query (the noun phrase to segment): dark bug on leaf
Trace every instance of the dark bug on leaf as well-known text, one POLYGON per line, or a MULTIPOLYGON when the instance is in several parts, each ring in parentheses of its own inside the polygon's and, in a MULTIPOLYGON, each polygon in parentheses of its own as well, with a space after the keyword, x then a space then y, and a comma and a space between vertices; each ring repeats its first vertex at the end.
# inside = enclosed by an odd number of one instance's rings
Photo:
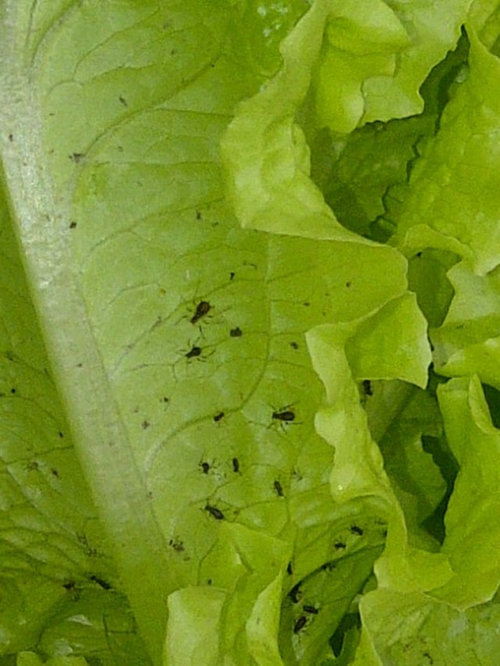
POLYGON ((211 305, 208 301, 202 300, 196 305, 195 311, 193 315, 190 319, 190 322, 194 325, 211 310, 211 305))
POLYGON ((186 354, 185 352, 185 357, 188 359, 195 358, 200 356, 202 352, 202 349, 198 346, 194 345, 186 354))
POLYGON ((289 595, 293 603, 298 603, 300 600, 302 596, 301 583, 299 582, 293 587, 289 593, 289 595))
POLYGON ((238 458, 234 457, 232 460, 233 471, 236 473, 238 473, 240 469, 240 464, 238 458))
POLYGON ((276 492, 279 497, 283 497, 284 495, 283 489, 281 483, 277 480, 275 480, 273 485, 276 492))
POLYGON ((372 386, 370 380, 367 379, 362 382, 364 394, 368 396, 374 395, 373 394, 372 386))
POLYGON ((304 612, 311 614, 317 615, 319 612, 319 611, 315 606, 309 605, 303 605, 303 608, 304 612))
POLYGON ((205 509, 211 516, 217 520, 221 520, 224 519, 224 515, 222 511, 216 507, 208 504, 205 507, 205 509))
POLYGON ((335 542, 334 545, 335 549, 340 550, 342 550, 346 548, 346 544, 342 542, 335 542))
POLYGON ((356 525, 354 525, 350 527, 351 534, 355 534, 360 536, 364 533, 363 529, 356 525))
POLYGON ((272 415, 272 419, 277 420, 283 422, 293 422, 295 419, 295 414, 292 410, 288 409, 284 409, 279 411, 273 411, 272 415))
POLYGON ((204 474, 208 474, 210 470, 210 466, 208 462, 204 461, 200 462, 200 467, 201 469, 204 474))
POLYGON ((98 585, 103 589, 105 590, 109 590, 112 588, 111 584, 101 578, 93 574, 89 576, 90 580, 98 585))
POLYGON ((230 337, 240 337, 243 335, 243 331, 238 326, 230 330, 230 337))
POLYGON ((307 620, 306 616, 300 616, 295 623, 294 628, 294 633, 296 634, 300 632, 305 626, 307 624, 307 620))
POLYGON ((220 412, 213 417, 214 422, 219 422, 224 416, 224 412, 220 412))
POLYGON ((288 575, 292 575, 293 573, 293 571, 292 562, 289 562, 286 570, 288 575))

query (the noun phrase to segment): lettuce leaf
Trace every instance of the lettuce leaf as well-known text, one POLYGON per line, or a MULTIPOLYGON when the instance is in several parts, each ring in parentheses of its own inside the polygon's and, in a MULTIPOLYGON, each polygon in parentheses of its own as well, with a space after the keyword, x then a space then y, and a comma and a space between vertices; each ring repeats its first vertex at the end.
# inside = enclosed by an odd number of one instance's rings
POLYGON ((499 3, 487 0, 442 3, 381 1, 365 4, 332 0, 186 0, 181 3, 5 0, 0 11, 0 115, 2 167, 0 298, 0 662, 7 664, 253 665, 434 663, 495 664, 499 580, 497 500, 499 381, 497 172, 499 3))

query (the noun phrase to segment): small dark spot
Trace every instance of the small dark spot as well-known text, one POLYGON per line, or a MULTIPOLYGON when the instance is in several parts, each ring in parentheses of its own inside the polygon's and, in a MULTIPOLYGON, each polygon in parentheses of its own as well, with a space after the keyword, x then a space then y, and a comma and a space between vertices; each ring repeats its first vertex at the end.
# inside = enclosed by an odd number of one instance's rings
POLYGON ((289 597, 290 597, 293 603, 298 603, 300 600, 302 596, 301 583, 299 582, 293 587, 289 593, 289 597))
POLYGON ((362 381, 363 390, 365 394, 365 395, 369 396, 373 395, 372 384, 371 386, 371 381, 367 379, 366 379, 362 381))
POLYGON ((54 477, 59 478, 59 473, 57 469, 53 468, 51 468, 51 472, 54 477))
POLYGON ((206 504, 205 509, 211 516, 217 520, 221 520, 225 517, 222 511, 216 507, 206 504))
POLYGON ((77 364, 76 367, 81 368, 83 367, 83 362, 82 364, 81 362, 77 364))
POLYGON ((338 542, 334 543, 334 548, 338 550, 344 549, 346 548, 346 544, 342 542, 338 542))
POLYGON ((292 575, 293 573, 292 562, 289 562, 286 570, 288 575, 292 575))
POLYGON ((200 466, 204 474, 208 474, 210 470, 210 466, 208 462, 204 461, 200 463, 200 466))
POLYGON ((174 56, 177 52, 177 50, 175 49, 171 49, 170 54, 172 56, 174 56))
POLYGON ((202 213, 198 210, 196 210, 196 220, 198 220, 198 221, 202 219, 202 213))
POLYGON ((63 432, 59 431, 58 434, 59 438, 64 438, 64 436, 63 432))
POLYGON ((243 334, 242 330, 238 327, 236 327, 230 330, 230 336, 233 337, 241 337, 243 334))
POLYGON ((273 411, 272 416, 273 420, 278 420, 284 422, 291 422, 295 420, 295 413, 291 410, 285 410, 281 411, 273 411))
POLYGON ((126 100, 123 96, 120 95, 118 98, 121 104, 126 107, 128 106, 128 104, 126 100))
POLYGON ((12 394, 16 394, 16 388, 11 388, 10 393, 12 394))
POLYGON ((12 133, 11 132, 8 136, 8 140, 11 142, 15 141, 14 140, 14 137, 12 133))
POLYGON ((420 251, 416 253, 416 257, 420 258, 422 255, 422 251, 420 251))
POLYGON ((150 427, 150 423, 146 420, 144 420, 141 424, 141 428, 144 430, 148 429, 150 427))
POLYGON ((364 533, 363 529, 356 525, 354 525, 350 527, 351 534, 355 534, 360 536, 364 533))
POLYGON ((185 355, 185 357, 189 359, 198 357, 200 356, 202 352, 201 348, 197 346, 193 346, 185 355))
POLYGON ((293 349, 297 350, 299 347, 298 343, 294 341, 292 341, 291 343, 290 341, 290 345, 293 349))
POLYGON ((79 163, 85 155, 86 154, 78 152, 74 152, 68 157, 75 163, 79 163))
POLYGON ((345 284, 346 288, 349 288, 351 286, 351 282, 349 281, 348 280, 345 284))
POLYGON ((213 419, 215 422, 219 422, 224 416, 224 412, 221 411, 213 417, 213 419))
POLYGON ((235 272, 230 272, 230 281, 232 281, 233 280, 235 276, 235 272))
POLYGON ((236 473, 238 473, 240 468, 240 466, 238 458, 234 457, 232 460, 233 471, 236 473))
POLYGON ((422 656, 426 658, 430 664, 434 664, 434 661, 431 655, 426 651, 427 652, 423 652, 422 656))
POLYGON ((283 489, 281 483, 277 480, 275 480, 273 485, 276 492, 279 497, 283 497, 284 496, 283 489))
POLYGON ((387 537, 387 529, 385 529, 382 531, 382 535, 384 538, 387 537))
POLYGON ((305 626, 307 622, 307 618, 304 616, 300 616, 295 623, 294 628, 294 633, 296 634, 300 632, 305 626))
POLYGON ((198 303, 196 307, 195 312, 190 319, 191 324, 195 324, 210 311, 211 307, 210 302, 202 300, 198 303))
POLYGON ((310 605, 303 605, 303 610, 308 613, 311 614, 317 615, 319 613, 318 609, 314 606, 310 605))
POLYGON ((185 549, 182 541, 176 538, 177 539, 170 539, 168 543, 169 545, 174 551, 179 552, 184 552, 185 549))
POLYGON ((98 585, 103 589, 105 590, 109 590, 112 588, 111 584, 106 581, 103 579, 93 574, 89 576, 90 580, 98 585))
POLYGON ((210 585, 208 586, 212 585, 213 582, 212 579, 207 579, 207 585, 210 585))
POLYGON ((70 221, 69 228, 72 229, 73 229, 77 227, 77 223, 76 221, 72 221, 71 223, 70 221))
POLYGON ((168 403, 169 402, 169 398, 165 396, 160 400, 164 403, 168 403))
POLYGON ((336 567, 336 563, 332 561, 326 563, 320 568, 324 571, 331 571, 335 569, 336 567))
POLYGON ((76 588, 76 582, 72 580, 63 583, 62 587, 68 591, 74 591, 76 588))
POLYGON ((306 307, 309 307, 310 306, 310 302, 307 301, 302 304, 306 307))
POLYGON ((210 67, 213 68, 215 68, 216 64, 215 66, 215 63, 210 63, 210 67))

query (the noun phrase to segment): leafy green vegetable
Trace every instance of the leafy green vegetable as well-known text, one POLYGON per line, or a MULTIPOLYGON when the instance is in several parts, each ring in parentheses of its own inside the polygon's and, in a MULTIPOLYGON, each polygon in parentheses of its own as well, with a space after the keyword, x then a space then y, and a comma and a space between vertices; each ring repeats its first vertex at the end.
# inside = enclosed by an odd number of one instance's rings
POLYGON ((55 0, 50 3, 5 0, 0 10, 2 196, 0 218, 0 664, 11 665, 250 666, 423 664, 496 665, 498 650, 500 407, 500 248, 498 230, 500 4, 496 0, 408 1, 270 0, 96 1, 55 0))

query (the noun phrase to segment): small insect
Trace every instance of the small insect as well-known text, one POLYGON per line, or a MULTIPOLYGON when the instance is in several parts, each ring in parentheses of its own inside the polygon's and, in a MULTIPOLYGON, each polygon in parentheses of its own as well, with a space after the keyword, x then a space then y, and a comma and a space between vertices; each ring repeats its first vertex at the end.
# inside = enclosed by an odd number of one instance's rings
POLYGON ((370 380, 366 379, 362 382, 364 393, 368 396, 374 395, 373 394, 372 386, 370 380))
POLYGON ((307 620, 306 616, 300 616, 295 623, 294 628, 294 633, 296 634, 300 632, 305 626, 307 624, 307 620))
POLYGON ((334 545, 335 549, 340 550, 344 549, 346 548, 346 544, 342 542, 336 542, 334 545))
POLYGON ((212 306, 208 301, 202 300, 196 305, 195 311, 193 315, 190 319, 190 322, 194 325, 211 310, 212 306))
POLYGON ((99 577, 93 574, 89 576, 89 579, 98 585, 105 590, 109 590, 112 588, 111 584, 99 577))
POLYGON ((190 359, 195 358, 200 356, 202 352, 202 349, 198 346, 194 345, 188 352, 184 354, 187 359, 190 359))
POLYGON ((211 516, 217 520, 221 520, 224 519, 224 515, 222 511, 216 507, 208 504, 205 507, 205 509, 211 516))
POLYGON ((355 534, 360 536, 364 533, 363 529, 356 525, 354 525, 350 527, 351 534, 355 534))
POLYGON ((309 605, 303 605, 303 610, 308 613, 311 614, 317 615, 319 612, 319 611, 315 606, 309 605))
POLYGON ((63 583, 63 587, 68 591, 74 591, 76 587, 76 582, 72 580, 63 583))
POLYGON ((293 573, 292 562, 289 562, 286 570, 288 575, 292 575, 293 573))
POLYGON ((272 416, 272 420, 278 420, 282 422, 293 422, 295 419, 295 413, 291 410, 283 407, 283 410, 273 411, 272 416))
POLYGON ((336 568, 336 564, 334 561, 330 561, 321 566, 321 569, 324 571, 331 571, 335 569, 336 568))
POLYGON ((183 542, 176 538, 177 539, 170 539, 168 543, 169 543, 169 545, 174 551, 178 552, 182 552, 185 550, 183 542))
POLYGON ((299 582, 293 587, 289 593, 290 598, 291 598, 293 603, 298 603, 300 600, 302 596, 301 583, 299 582))
POLYGON ((299 347, 298 343, 294 341, 292 341, 291 343, 290 341, 290 346, 295 350, 297 350, 299 347))
POLYGON ((276 492, 279 497, 283 497, 284 496, 283 489, 281 483, 277 480, 275 480, 273 485, 276 492))
POLYGON ((240 337, 243 335, 243 331, 238 327, 236 327, 230 330, 230 337, 240 337))
POLYGON ((208 462, 204 461, 203 461, 198 465, 200 466, 202 471, 204 474, 208 474, 210 470, 210 466, 208 462))
POLYGON ((240 464, 238 458, 234 457, 232 460, 233 471, 236 473, 238 473, 240 469, 240 464))
POLYGON ((214 422, 219 422, 224 416, 224 412, 221 411, 213 417, 214 422))

